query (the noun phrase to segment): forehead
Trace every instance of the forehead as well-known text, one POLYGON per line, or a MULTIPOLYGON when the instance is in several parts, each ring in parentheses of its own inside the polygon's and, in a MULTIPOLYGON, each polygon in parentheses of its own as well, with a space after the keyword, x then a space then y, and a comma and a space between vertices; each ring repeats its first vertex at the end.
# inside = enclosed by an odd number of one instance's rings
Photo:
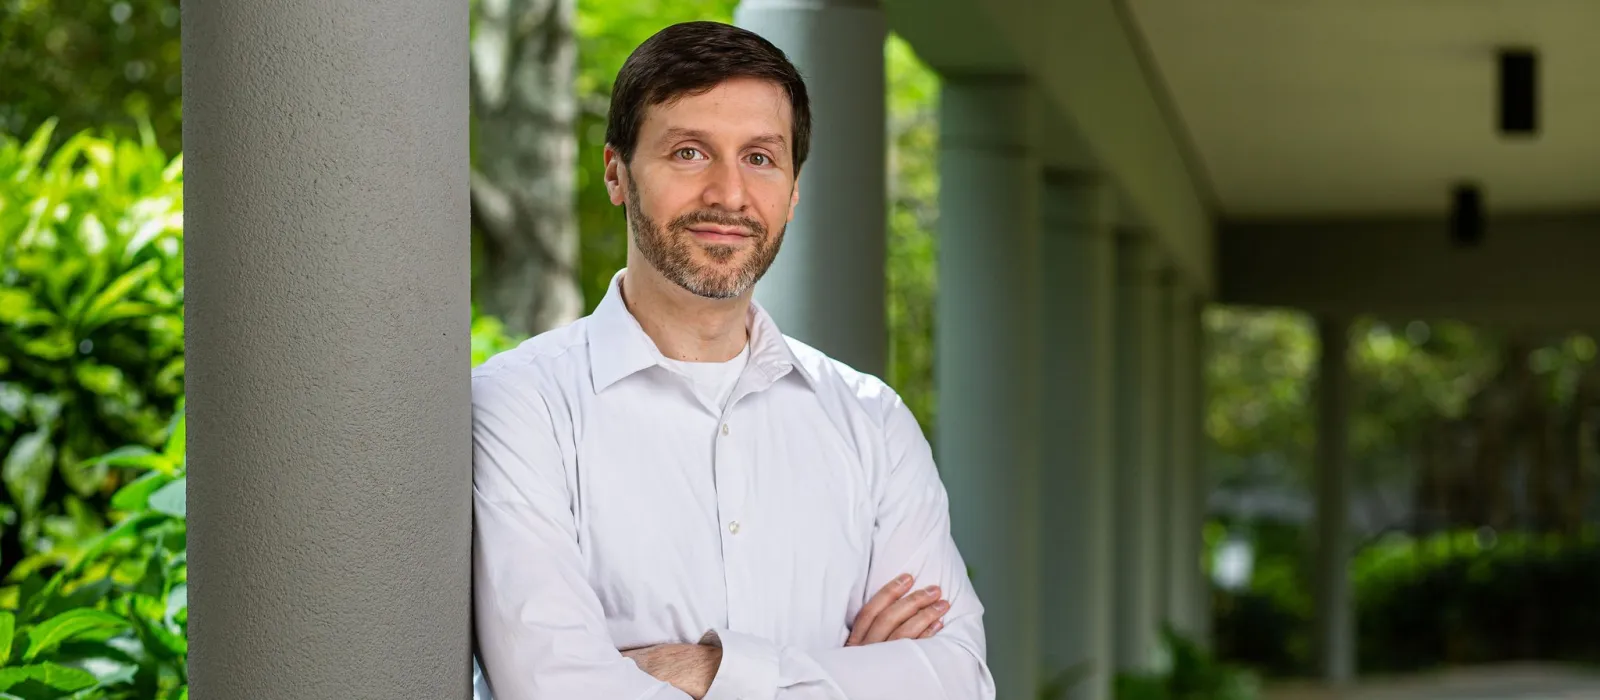
POLYGON ((776 132, 788 136, 792 118, 792 110, 786 92, 774 82, 750 78, 738 78, 725 81, 703 93, 685 95, 647 109, 640 133, 646 138, 660 137, 669 129, 683 129, 701 131, 716 137, 737 137, 776 132))

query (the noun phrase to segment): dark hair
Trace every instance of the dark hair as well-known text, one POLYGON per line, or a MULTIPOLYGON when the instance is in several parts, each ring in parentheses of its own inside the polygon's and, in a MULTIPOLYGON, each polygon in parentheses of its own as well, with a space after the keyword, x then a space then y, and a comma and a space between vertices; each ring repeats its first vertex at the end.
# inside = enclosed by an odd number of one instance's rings
POLYGON ((791 148, 797 174, 809 150, 811 120, 809 99, 803 78, 783 52, 769 41, 748 30, 718 22, 698 21, 674 24, 658 32, 636 48, 621 67, 613 87, 605 141, 617 151, 624 162, 631 162, 646 108, 689 95, 701 94, 732 78, 753 78, 772 81, 784 89, 790 102, 792 118, 791 148))

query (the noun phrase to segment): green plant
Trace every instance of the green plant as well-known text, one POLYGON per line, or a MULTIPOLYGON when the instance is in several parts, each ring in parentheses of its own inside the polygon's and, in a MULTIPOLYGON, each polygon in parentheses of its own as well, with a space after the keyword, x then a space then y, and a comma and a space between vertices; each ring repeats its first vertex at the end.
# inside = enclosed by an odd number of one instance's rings
POLYGON ((475 367, 496 354, 512 348, 526 338, 507 333, 503 324, 494 316, 480 315, 474 305, 471 326, 471 364, 475 367))
POLYGON ((1600 644, 1592 633, 1600 623, 1600 610, 1587 603, 1600 588, 1600 541, 1591 536, 1569 537, 1521 533, 1451 532, 1420 539, 1396 535, 1366 549, 1355 559, 1352 569, 1358 608, 1358 650, 1362 671, 1395 672, 1413 671, 1440 666, 1534 659, 1600 664, 1600 644))
POLYGON ((109 504, 119 523, 105 533, 86 540, 72 561, 46 578, 39 570, 13 572, 18 581, 0 591, 0 698, 35 700, 70 698, 77 700, 187 699, 187 585, 185 499, 185 423, 180 410, 160 451, 141 446, 123 447, 97 459, 149 470, 120 489, 109 504))
POLYGON ((1260 696, 1259 682, 1254 674, 1239 667, 1218 660, 1198 644, 1168 626, 1163 631, 1163 646, 1169 662, 1163 670, 1155 672, 1118 674, 1114 680, 1114 697, 1118 700, 1255 700, 1260 696))
POLYGON ((1061 700, 1067 697, 1072 688, 1092 677, 1095 664, 1086 660, 1061 670, 1042 684, 1037 694, 1038 700, 1061 700))
POLYGON ((157 446, 183 391, 182 158, 167 158, 147 130, 141 142, 115 140, 80 131, 46 157, 55 122, 49 121, 25 143, 0 136, 0 386, 0 481, 0 575, 26 557, 43 553, 62 564, 76 553, 74 544, 105 529, 103 514, 115 489, 139 473, 93 457, 121 444, 157 446))

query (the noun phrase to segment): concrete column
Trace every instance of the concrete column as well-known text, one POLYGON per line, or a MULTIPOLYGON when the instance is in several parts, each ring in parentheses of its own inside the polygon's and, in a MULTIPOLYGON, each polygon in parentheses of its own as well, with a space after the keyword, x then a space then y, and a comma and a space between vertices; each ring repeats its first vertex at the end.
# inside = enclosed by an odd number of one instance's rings
POLYGON ((1207 460, 1210 448, 1206 419, 1209 409, 1209 393, 1207 375, 1209 364, 1209 346, 1205 322, 1206 298, 1196 296, 1192 338, 1194 350, 1191 356, 1192 405, 1190 417, 1196 488, 1193 493, 1192 515, 1196 530, 1190 538, 1200 570, 1196 572, 1196 587, 1193 591, 1196 614, 1194 633, 1196 641, 1210 649, 1212 642, 1212 585, 1206 569, 1204 542, 1204 530, 1209 514, 1209 500, 1213 484, 1207 460))
POLYGON ((1045 680, 1079 677, 1064 697, 1073 700, 1103 700, 1111 696, 1112 640, 1113 435, 1114 301, 1115 287, 1114 190, 1103 181, 1080 175, 1053 173, 1046 175, 1043 198, 1041 344, 1047 352, 1041 364, 1042 421, 1041 488, 1042 500, 1041 601, 1045 633, 1041 640, 1045 680))
POLYGON ((1348 318, 1322 317, 1316 320, 1321 348, 1317 386, 1317 430, 1315 460, 1316 506, 1316 642, 1323 679, 1331 685, 1343 685, 1353 680, 1355 673, 1354 614, 1349 575, 1350 541, 1348 526, 1350 478, 1346 459, 1348 436, 1348 318))
POLYGON ((1158 251, 1146 236, 1132 233, 1119 237, 1116 303, 1115 433, 1116 494, 1115 539, 1116 577, 1115 626, 1117 667, 1122 670, 1148 670, 1156 662, 1159 645, 1159 609, 1164 599, 1157 576, 1161 566, 1161 541, 1165 534, 1159 529, 1158 502, 1161 458, 1167 438, 1164 431, 1167 416, 1161 400, 1162 350, 1170 337, 1161 322, 1163 295, 1158 251))
POLYGON ((185 108, 189 578, 191 697, 266 700, 402 697, 460 699, 470 697, 470 498, 468 110, 468 9, 465 3, 395 0, 264 3, 195 0, 183 3, 183 69, 185 108))
POLYGON ((813 127, 810 155, 800 174, 800 206, 786 233, 782 253, 757 287, 756 297, 786 332, 861 371, 881 377, 887 372, 888 342, 886 315, 887 182, 886 101, 884 50, 888 25, 878 0, 744 0, 735 11, 735 23, 767 38, 783 50, 804 74, 812 103, 813 127))
POLYGON ((985 604, 988 659, 1002 700, 1034 698, 1038 679, 1038 453, 1037 386, 1038 282, 1041 172, 1035 144, 1033 93, 1021 79, 992 77, 947 77, 941 96, 941 161, 939 287, 936 379, 940 394, 936 437, 941 470, 950 496, 954 537, 973 573, 975 588, 985 604))
POLYGON ((1198 383, 1194 359, 1198 321, 1194 295, 1185 280, 1175 278, 1169 286, 1169 340, 1170 380, 1168 474, 1163 510, 1168 514, 1165 552, 1167 556, 1163 586, 1166 597, 1166 617, 1181 634, 1193 637, 1197 631, 1196 589, 1201 582, 1199 561, 1200 521, 1197 512, 1197 442, 1194 432, 1198 425, 1193 415, 1196 405, 1193 397, 1198 383))
POLYGON ((1150 523, 1154 529, 1155 567, 1151 576, 1155 590, 1155 609, 1153 615, 1158 630, 1172 621, 1169 591, 1174 573, 1171 563, 1174 544, 1171 535, 1179 521, 1171 508, 1177 496, 1174 482, 1177 463, 1174 451, 1176 442, 1173 403, 1175 399, 1174 347, 1172 342, 1176 326, 1176 317, 1174 288, 1178 285, 1177 272, 1168 266, 1161 274, 1158 295, 1158 318, 1153 341, 1156 349, 1155 424, 1151 433, 1158 436, 1152 448, 1156 451, 1154 476, 1155 502, 1150 523))

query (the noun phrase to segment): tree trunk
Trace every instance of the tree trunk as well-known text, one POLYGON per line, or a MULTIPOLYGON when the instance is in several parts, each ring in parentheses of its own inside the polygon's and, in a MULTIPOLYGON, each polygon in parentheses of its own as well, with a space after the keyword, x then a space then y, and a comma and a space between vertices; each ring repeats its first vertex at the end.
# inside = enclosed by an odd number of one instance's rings
POLYGON ((471 182, 472 222, 486 254, 474 284, 474 301, 484 312, 502 319, 510 333, 534 335, 573 321, 584 311, 578 279, 578 245, 575 210, 576 133, 575 67, 576 63, 575 0, 479 0, 471 41, 472 107, 476 130, 475 156, 471 182))

